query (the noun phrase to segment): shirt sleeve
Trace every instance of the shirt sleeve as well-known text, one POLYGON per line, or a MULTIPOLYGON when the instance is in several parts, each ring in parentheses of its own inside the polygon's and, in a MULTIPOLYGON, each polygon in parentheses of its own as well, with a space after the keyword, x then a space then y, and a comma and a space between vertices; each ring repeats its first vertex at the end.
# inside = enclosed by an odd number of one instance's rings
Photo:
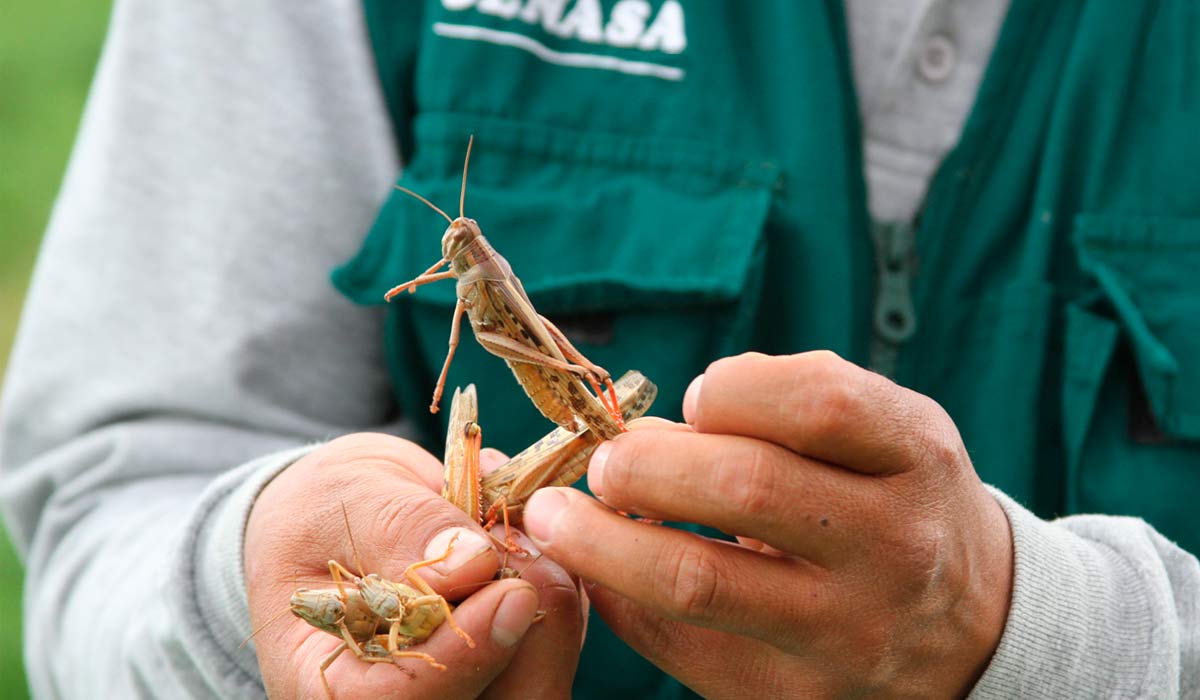
POLYGON ((1014 544, 1014 582, 1008 621, 992 661, 970 697, 974 698, 1054 697, 1200 698, 1200 566, 1196 558, 1173 544, 1140 519, 1097 515, 1072 516, 1047 523, 999 492, 993 491, 1009 518, 1014 544))
POLYGON ((355 252, 396 175, 396 151, 358 3, 353 0, 167 3, 152 0, 118 1, 72 159, 44 241, 0 403, 0 500, 7 525, 26 563, 25 610, 26 664, 34 695, 41 698, 150 697, 253 697, 263 694, 252 647, 236 648, 250 633, 241 573, 241 536, 257 489, 315 442, 356 430, 402 431, 382 360, 381 311, 354 306, 334 292, 328 272, 355 252))

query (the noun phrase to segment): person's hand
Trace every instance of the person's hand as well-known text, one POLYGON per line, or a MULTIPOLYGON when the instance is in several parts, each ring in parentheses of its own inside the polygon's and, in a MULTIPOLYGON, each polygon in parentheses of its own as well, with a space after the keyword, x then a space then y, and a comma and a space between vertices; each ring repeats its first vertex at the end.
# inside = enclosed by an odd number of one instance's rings
MULTIPOLYGON (((459 534, 447 560, 416 571, 436 590, 452 601, 466 599, 454 611, 454 619, 475 641, 472 649, 444 622, 427 641, 410 649, 430 654, 448 669, 439 671, 420 659, 404 658, 394 664, 362 662, 347 649, 325 672, 335 698, 371 698, 568 697, 578 659, 582 630, 581 596, 570 576, 546 557, 510 559, 509 564, 522 572, 521 578, 490 582, 501 563, 492 541, 476 523, 441 497, 442 467, 440 461, 412 443, 385 435, 357 434, 332 441, 292 465, 269 483, 257 499, 247 525, 244 556, 251 620, 256 629, 278 614, 285 616, 253 637, 264 682, 271 698, 324 698, 318 667, 342 642, 286 612, 294 589, 333 587, 327 563, 331 558, 358 574, 355 551, 364 570, 404 584, 403 572, 410 563, 443 555, 454 532, 459 534), (539 623, 530 625, 539 609, 547 614, 539 623)), ((534 545, 514 530, 517 543, 536 552, 534 545)))
POLYGON ((600 616, 634 649, 696 691, 708 697, 817 697, 875 695, 964 696, 985 669, 1006 624, 1012 577, 1012 542, 1006 515, 975 474, 954 424, 935 402, 823 351, 783 357, 748 354, 715 362, 690 386, 683 404, 688 427, 653 418, 635 422, 630 432, 600 446, 591 460, 588 485, 611 508, 655 519, 703 523, 740 536, 738 545, 627 519, 573 489, 544 489, 533 496, 523 513, 526 530, 545 554, 588 581, 588 592, 600 616))

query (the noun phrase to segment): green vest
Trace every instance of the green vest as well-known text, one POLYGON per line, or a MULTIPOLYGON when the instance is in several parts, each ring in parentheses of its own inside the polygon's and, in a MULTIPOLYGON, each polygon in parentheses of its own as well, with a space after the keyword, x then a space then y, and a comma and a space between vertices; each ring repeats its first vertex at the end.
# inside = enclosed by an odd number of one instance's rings
MULTIPOLYGON (((399 182, 455 213, 467 135, 475 137, 465 209, 512 265, 539 311, 557 322, 584 354, 616 375, 639 368, 661 387, 653 413, 677 420, 686 384, 717 357, 752 349, 777 355, 821 348, 888 370, 899 383, 937 399, 955 420, 980 475, 1044 517, 1089 512, 1138 515, 1193 552, 1200 549, 1200 8, 1189 0, 1151 2, 1014 0, 960 141, 938 170, 916 223, 872 229, 865 203, 858 118, 841 0, 731 2, 674 0, 366 0, 368 28, 405 169, 399 182)), ((444 412, 431 416, 426 408, 446 351, 455 292, 449 281, 423 287, 388 306, 385 342, 398 401, 435 454, 441 449, 444 412)), ((444 219, 399 191, 383 207, 359 254, 333 274, 338 288, 360 303, 380 304, 388 287, 415 276, 439 258, 444 219)), ((477 384, 485 443, 513 453, 553 427, 534 410, 506 367, 464 334, 447 385, 477 384)), ((679 697, 687 692, 622 645, 594 618, 576 683, 577 697, 679 697)))

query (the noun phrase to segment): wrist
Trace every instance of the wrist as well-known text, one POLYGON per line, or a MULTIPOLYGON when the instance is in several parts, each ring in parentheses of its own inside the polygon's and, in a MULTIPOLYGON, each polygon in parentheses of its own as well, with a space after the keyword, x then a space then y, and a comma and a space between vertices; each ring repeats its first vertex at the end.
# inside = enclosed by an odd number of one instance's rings
POLYGON ((969 558, 970 568, 960 606, 954 616, 962 631, 963 644, 959 664, 959 682, 953 690, 956 697, 965 697, 984 674, 1002 638, 1007 621, 1012 596, 1013 578, 1013 540, 1010 524, 1002 507, 980 483, 979 490, 980 527, 977 532, 980 544, 977 556, 969 558))
POLYGON ((958 529, 959 535, 945 543, 956 543, 937 560, 938 571, 931 573, 929 585, 941 587, 943 594, 928 599, 931 604, 910 613, 917 621, 908 621, 909 633, 919 637, 903 675, 904 680, 891 686, 897 693, 931 697, 966 697, 985 672, 1003 637, 1011 600, 1013 575, 1013 550, 1011 530, 1004 510, 981 484, 964 524, 958 529), (919 617, 928 617, 928 624, 922 626, 919 617))
POLYGON ((184 531, 184 538, 174 565, 174 583, 168 590, 168 604, 183 627, 192 631, 188 636, 193 658, 208 664, 200 673, 228 687, 256 688, 261 683, 252 649, 238 650, 251 631, 243 567, 242 551, 247 518, 256 496, 274 477, 313 448, 303 447, 274 453, 249 462, 224 474, 206 487, 184 531))

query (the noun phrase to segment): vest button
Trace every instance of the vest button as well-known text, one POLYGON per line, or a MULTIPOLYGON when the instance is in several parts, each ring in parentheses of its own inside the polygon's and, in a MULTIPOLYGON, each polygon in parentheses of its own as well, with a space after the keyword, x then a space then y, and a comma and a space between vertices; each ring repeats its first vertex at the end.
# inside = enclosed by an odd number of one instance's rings
POLYGON ((945 81, 953 71, 956 63, 956 52, 954 44, 944 34, 931 36, 920 50, 917 57, 917 66, 919 75, 927 82, 937 84, 945 81))

